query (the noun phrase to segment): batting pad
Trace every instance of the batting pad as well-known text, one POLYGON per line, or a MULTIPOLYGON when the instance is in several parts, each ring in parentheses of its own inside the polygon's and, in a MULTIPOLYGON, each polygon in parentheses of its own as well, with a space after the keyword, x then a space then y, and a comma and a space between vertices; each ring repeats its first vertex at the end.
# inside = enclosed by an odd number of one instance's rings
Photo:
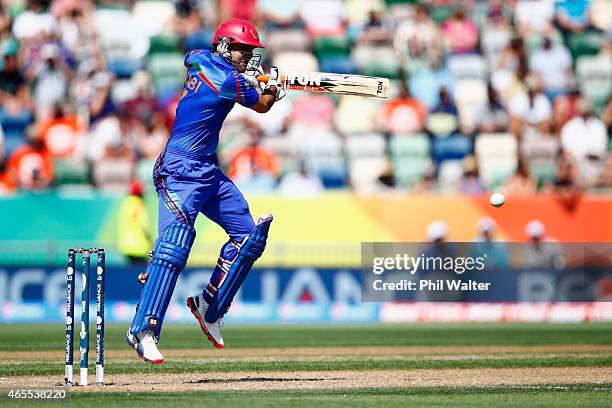
POLYGON ((205 316, 205 320, 210 323, 214 323, 226 313, 234 297, 241 286, 254 263, 264 252, 270 226, 273 219, 272 215, 267 215, 259 218, 257 224, 252 231, 241 244, 236 257, 231 263, 224 263, 230 265, 226 272, 225 279, 222 280, 208 308, 205 316))
POLYGON ((130 331, 133 335, 145 330, 152 330, 158 338, 166 311, 174 290, 178 276, 185 266, 196 234, 194 227, 190 224, 177 222, 170 225, 156 243, 153 258, 147 268, 148 278, 144 285, 134 319, 130 331))

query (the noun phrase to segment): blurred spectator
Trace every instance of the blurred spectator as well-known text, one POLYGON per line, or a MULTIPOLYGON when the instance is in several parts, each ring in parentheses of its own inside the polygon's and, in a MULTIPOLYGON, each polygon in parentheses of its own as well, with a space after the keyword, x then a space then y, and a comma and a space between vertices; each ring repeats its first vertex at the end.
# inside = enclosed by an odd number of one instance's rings
POLYGON ((13 152, 9 158, 7 165, 7 170, 14 175, 16 181, 19 187, 28 190, 38 190, 43 189, 49 186, 53 179, 53 167, 52 158, 46 150, 43 141, 34 126, 29 126, 26 132, 27 138, 27 144, 19 147, 13 152))
POLYGON ((431 109, 437 105, 439 101, 439 95, 438 91, 442 86, 451 91, 454 90, 454 78, 452 74, 444 65, 441 60, 431 60, 430 66, 420 69, 411 76, 409 82, 410 91, 411 95, 417 99, 429 109, 431 109))
POLYGON ((14 18, 12 26, 12 32, 15 38, 19 40, 24 40, 51 33, 55 31, 57 27, 57 23, 55 19, 49 12, 45 11, 46 6, 48 6, 49 1, 31 0, 26 0, 25 9, 14 18))
POLYGON ((464 172, 458 183, 457 189, 460 194, 471 196, 480 195, 486 192, 486 189, 479 177, 479 172, 476 160, 473 156, 467 156, 464 160, 464 172))
POLYGON ((17 54, 4 54, 2 67, 0 71, 0 90, 15 96, 27 91, 27 87, 26 80, 19 70, 18 63, 17 54))
POLYGON ((129 194, 120 203, 117 215, 117 239, 119 252, 127 258, 130 265, 145 265, 148 259, 147 255, 153 244, 153 242, 149 233, 150 227, 150 223, 148 214, 143 197, 143 188, 139 181, 133 180, 130 185, 129 194))
POLYGON ((91 98, 89 104, 89 121, 92 124, 115 113, 115 107, 112 99, 111 92, 113 81, 110 73, 103 71, 98 71, 92 77, 89 85, 91 88, 91 98))
POLYGON ((612 135, 612 98, 610 98, 607 103, 607 104, 604 108, 601 115, 601 119, 603 123, 607 130, 607 135, 612 135))
POLYGON ((304 21, 307 30, 311 36, 332 35, 343 35, 345 30, 345 12, 344 5, 342 0, 302 0, 300 10, 300 18, 304 21))
POLYGON ((144 71, 137 71, 132 76, 131 81, 136 91, 136 96, 125 101, 122 108, 123 112, 131 119, 135 119, 140 121, 146 126, 152 125, 154 115, 159 109, 157 101, 152 91, 150 74, 144 71))
POLYGON ((8 170, 6 161, 4 158, 0 158, 0 197, 9 195, 14 194, 17 190, 17 185, 12 175, 8 170))
POLYGON ((575 86, 571 86, 566 95, 560 95, 554 99, 553 110, 553 125, 555 134, 559 134, 563 125, 578 114, 578 107, 577 109, 578 102, 582 97, 579 89, 575 86))
POLYGON ((550 32, 553 28, 552 23, 554 15, 554 5, 553 1, 547 0, 520 0, 516 3, 515 16, 518 30, 521 36, 525 36, 531 34, 545 34, 550 32))
POLYGON ((155 159, 161 152, 164 148, 171 132, 167 126, 166 117, 160 112, 155 113, 151 122, 145 127, 140 121, 126 118, 126 124, 134 139, 134 146, 139 157, 150 159, 155 159))
POLYGON ((417 132, 423 129, 425 119, 427 110, 422 103, 410 96, 408 88, 401 82, 399 91, 399 95, 395 98, 385 101, 381 108, 380 115, 384 129, 391 133, 396 134, 417 132))
POLYGON ((439 98, 439 102, 431 111, 432 114, 437 113, 444 113, 453 115, 458 117, 458 111, 457 107, 454 102, 451 98, 446 88, 445 87, 441 87, 438 92, 439 98))
POLYGON ((562 249, 558 244, 556 239, 549 237, 545 234, 545 226, 539 219, 532 219, 525 226, 524 231, 529 244, 525 249, 523 256, 523 262, 522 266, 526 268, 547 268, 560 269, 564 267, 565 262, 562 249))
POLYGON ((487 271, 490 271, 494 268, 502 268, 507 267, 508 261, 508 255, 505 247, 495 236, 497 225, 494 219, 485 215, 477 221, 477 235, 472 246, 471 255, 475 258, 486 254, 486 263, 487 271))
POLYGON ((552 101, 556 96, 564 94, 571 84, 572 76, 572 59, 569 50, 562 44, 554 43, 548 35, 544 39, 542 47, 534 51, 531 56, 529 61, 529 65, 532 71, 538 74, 542 83, 544 90, 552 101))
POLYGON ((523 160, 519 159, 516 172, 505 182, 501 192, 508 196, 529 196, 535 194, 537 189, 537 182, 534 178, 530 176, 527 164, 523 160))
POLYGON ((412 194, 422 194, 439 193, 439 187, 437 178, 435 165, 431 164, 432 165, 428 166, 421 177, 414 186, 411 191, 412 194))
POLYGON ((487 102, 478 109, 476 116, 478 131, 482 133, 492 133, 503 132, 507 130, 509 121, 508 115, 505 109, 500 102, 497 92, 489 82, 487 89, 487 102))
POLYGON ((35 79, 34 92, 34 100, 38 117, 43 120, 51 117, 53 105, 64 101, 66 97, 66 93, 71 76, 70 70, 60 57, 60 47, 56 44, 50 43, 45 45, 41 48, 40 55, 40 59, 34 63, 28 72, 29 77, 35 79))
POLYGON ((257 8, 257 0, 217 0, 217 9, 218 23, 228 19, 241 19, 249 21, 256 26, 260 25, 260 17, 257 8))
POLYGON ((608 144, 608 135, 604 123, 593 114, 591 104, 586 98, 582 98, 577 105, 578 112, 579 114, 567 122, 561 129, 561 140, 563 148, 577 160, 579 161, 590 155, 602 158, 606 155, 608 144))
POLYGON ((94 184, 99 188, 111 192, 123 192, 127 190, 133 178, 133 174, 135 167, 135 156, 132 146, 127 143, 125 122, 117 117, 113 115, 100 120, 95 127, 91 135, 90 150, 89 154, 93 162, 93 178, 94 184))
POLYGON ((467 18, 465 13, 462 9, 458 9, 449 20, 445 21, 442 25, 442 32, 448 48, 451 53, 468 53, 475 52, 478 44, 478 31, 476 26, 472 21, 467 18))
POLYGON ((556 2, 555 21, 558 27, 562 32, 565 35, 570 32, 581 32, 590 26, 590 14, 589 12, 590 0, 560 0, 556 2))
POLYGON ((240 183, 261 173, 265 173, 274 179, 279 175, 280 169, 280 165, 277 157, 271 152, 261 146, 260 143, 262 135, 260 130, 255 127, 248 128, 249 141, 247 146, 238 150, 230 160, 228 172, 228 176, 233 180, 240 183))
POLYGON ((612 188, 612 154, 608 154, 608 155, 604 163, 604 166, 598 186, 606 188, 612 188))
POLYGON ((364 26, 358 41, 363 44, 378 45, 389 43, 393 37, 392 28, 389 22, 382 18, 381 13, 375 10, 371 10, 368 15, 368 19, 364 26))
POLYGON ((512 72, 518 69, 521 62, 527 59, 523 38, 519 37, 514 37, 502 50, 496 63, 496 68, 499 70, 512 72))
POLYGON ((259 0, 258 7, 262 15, 262 18, 267 29, 271 30, 283 28, 302 28, 303 26, 299 13, 301 4, 301 0, 259 0))
POLYGON ((308 170, 306 164, 303 160, 299 160, 299 170, 287 173, 281 180, 278 187, 279 193, 287 196, 298 197, 307 197, 321 194, 324 190, 323 184, 320 178, 308 170))
POLYGON ((497 227, 495 220, 487 216, 485 216, 480 218, 477 222, 477 232, 478 234, 475 240, 477 242, 491 242, 495 241, 495 231, 497 227))
POLYGON ((394 44, 396 51, 406 59, 411 58, 422 58, 426 60, 437 60, 441 58, 443 53, 442 46, 442 39, 440 29, 430 17, 426 6, 422 4, 416 4, 414 8, 414 18, 405 20, 401 22, 395 31, 394 40, 394 44))
POLYGON ((552 108, 551 104, 548 98, 540 91, 539 86, 535 78, 530 78, 527 82, 528 87, 527 92, 518 93, 510 100, 509 111, 511 116, 510 129, 517 137, 521 136, 525 130, 532 128, 543 134, 547 134, 551 131, 552 108))
POLYGON ((39 126, 39 132, 47 150, 53 157, 67 157, 75 154, 75 150, 79 143, 85 129, 83 125, 75 113, 73 107, 69 104, 56 103, 51 117, 45 121, 41 122, 39 126))
POLYGON ((545 186, 544 191, 555 194, 565 206, 568 211, 574 211, 582 193, 582 186, 580 182, 580 174, 578 166, 576 162, 570 154, 564 151, 560 151, 557 161, 557 165, 553 181, 549 183, 545 186))
POLYGON ((444 221, 438 220, 434 220, 428 225, 426 233, 428 240, 433 243, 441 243, 446 241, 448 233, 448 225, 444 221))
POLYGON ((197 3, 193 0, 175 0, 175 12, 169 22, 172 31, 178 34, 182 38, 190 37, 200 32, 204 24, 202 16, 197 7, 197 3))
POLYGON ((329 128, 333 127, 334 113, 336 109, 334 102, 328 95, 305 94, 298 97, 295 101, 293 107, 293 112, 291 118, 292 125, 303 125, 309 127, 320 127, 329 128))

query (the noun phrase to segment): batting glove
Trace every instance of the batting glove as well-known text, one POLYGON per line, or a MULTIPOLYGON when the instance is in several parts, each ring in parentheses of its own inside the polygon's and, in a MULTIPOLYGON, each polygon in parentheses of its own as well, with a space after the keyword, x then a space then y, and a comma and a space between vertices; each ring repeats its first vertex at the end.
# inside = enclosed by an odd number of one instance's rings
POLYGON ((264 93, 267 93, 275 96, 275 101, 278 101, 287 95, 283 85, 279 80, 279 72, 277 66, 272 66, 270 72, 270 77, 267 83, 264 85, 263 90, 264 93))
POLYGON ((258 76, 265 75, 263 70, 260 65, 256 68, 251 68, 250 70, 248 66, 246 72, 241 74, 246 81, 248 83, 257 90, 262 91, 263 89, 262 85, 257 79, 258 76))

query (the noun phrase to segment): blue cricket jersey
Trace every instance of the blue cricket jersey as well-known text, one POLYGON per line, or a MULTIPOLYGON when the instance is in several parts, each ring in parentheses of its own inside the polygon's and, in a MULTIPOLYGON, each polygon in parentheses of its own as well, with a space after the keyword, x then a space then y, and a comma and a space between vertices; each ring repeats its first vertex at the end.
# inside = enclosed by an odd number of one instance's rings
POLYGON ((176 111, 176 117, 173 130, 167 143, 167 150, 176 153, 183 152, 190 155, 214 155, 218 146, 220 129, 227 115, 236 103, 249 107, 253 106, 259 99, 258 93, 229 62, 208 50, 194 50, 187 53, 184 63, 188 69, 182 95, 176 111))

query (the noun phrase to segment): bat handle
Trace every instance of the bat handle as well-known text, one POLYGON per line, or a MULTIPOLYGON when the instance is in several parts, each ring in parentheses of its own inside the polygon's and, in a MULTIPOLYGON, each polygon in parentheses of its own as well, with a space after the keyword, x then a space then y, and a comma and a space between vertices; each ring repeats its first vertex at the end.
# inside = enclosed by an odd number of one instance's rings
MULTIPOLYGON (((267 83, 270 77, 269 75, 260 75, 256 77, 257 81, 263 83, 267 83)), ((284 82, 285 80, 285 75, 280 75, 280 82, 284 82)))
POLYGON ((261 83, 267 83, 269 79, 269 75, 260 75, 256 77, 257 81, 261 83))

